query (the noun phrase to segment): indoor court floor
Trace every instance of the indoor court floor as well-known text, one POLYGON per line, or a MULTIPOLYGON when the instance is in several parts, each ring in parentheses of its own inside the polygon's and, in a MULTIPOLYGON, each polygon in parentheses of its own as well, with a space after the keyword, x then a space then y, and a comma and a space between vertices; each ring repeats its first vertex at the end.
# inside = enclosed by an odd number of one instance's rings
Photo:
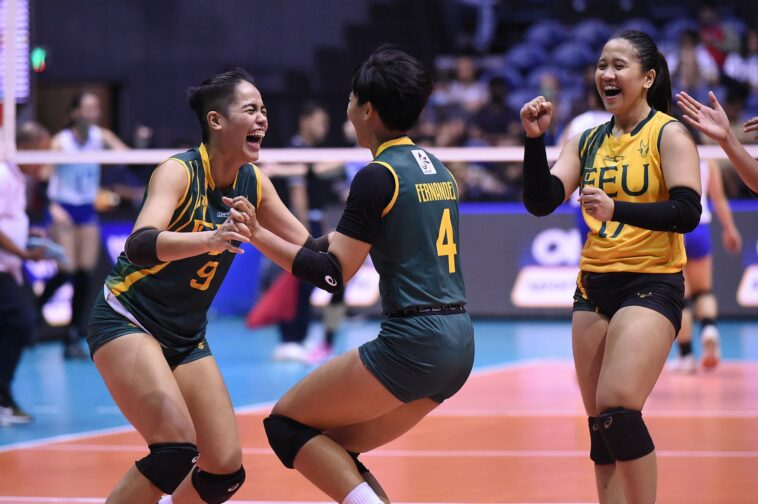
MULTIPOLYGON (((474 372, 462 391, 401 438, 361 457, 396 503, 596 503, 586 419, 573 372, 568 321, 476 321, 477 354, 474 372)), ((37 418, 33 425, 0 427, 0 503, 100 503, 128 467, 147 452, 141 437, 128 426, 109 396, 91 361, 64 362, 59 343, 43 343, 25 352, 14 387, 18 402, 37 418)), ((657 446, 659 473, 658 503, 758 503, 758 322, 721 322, 723 362, 715 371, 684 375, 665 370, 643 412, 657 446)), ((315 503, 329 500, 296 472, 284 469, 267 445, 261 422, 275 401, 287 388, 313 368, 304 364, 271 362, 270 355, 277 341, 274 329, 249 331, 237 318, 216 320, 209 325, 209 339, 237 410, 248 479, 231 503, 315 503)), ((343 325, 338 342, 341 350, 354 347, 377 334, 377 321, 352 320, 343 325)), ((313 325, 312 334, 317 335, 321 327, 313 325)))

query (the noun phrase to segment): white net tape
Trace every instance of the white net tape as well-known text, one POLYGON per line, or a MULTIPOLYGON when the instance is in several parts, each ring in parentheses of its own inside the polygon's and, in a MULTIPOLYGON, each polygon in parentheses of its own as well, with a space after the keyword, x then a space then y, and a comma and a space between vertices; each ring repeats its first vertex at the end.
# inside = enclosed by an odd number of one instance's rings
MULTIPOLYGON (((144 150, 87 152, 79 153, 65 153, 53 151, 17 151, 13 153, 17 164, 50 164, 83 163, 118 164, 159 164, 182 149, 146 149, 144 150)), ((371 160, 370 152, 366 149, 356 148, 333 148, 293 149, 263 148, 258 164, 270 163, 367 162, 371 160)), ((462 148, 440 148, 432 147, 427 149, 444 162, 519 162, 523 160, 523 147, 484 147, 462 148)), ((719 146, 698 146, 700 157, 704 159, 727 159, 723 151, 719 146)), ((547 147, 547 156, 550 161, 556 160, 561 150, 556 147, 547 147)), ((745 146, 752 156, 758 158, 758 144, 745 146)))

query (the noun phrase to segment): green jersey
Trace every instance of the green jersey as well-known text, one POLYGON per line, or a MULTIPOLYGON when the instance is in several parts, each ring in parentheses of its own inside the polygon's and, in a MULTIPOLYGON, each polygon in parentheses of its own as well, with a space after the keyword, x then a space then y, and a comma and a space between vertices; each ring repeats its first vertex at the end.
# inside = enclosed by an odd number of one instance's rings
POLYGON ((373 162, 385 166, 395 178, 395 192, 393 198, 382 213, 383 217, 370 252, 373 263, 380 276, 380 291, 384 312, 391 313, 417 306, 453 305, 466 304, 465 291, 460 259, 458 188, 454 177, 436 157, 417 146, 406 136, 383 144, 378 150, 373 162))
MULTIPOLYGON (((131 263, 123 251, 105 282, 108 303, 118 312, 127 311, 141 327, 158 339, 163 345, 178 349, 190 348, 204 337, 207 323, 207 311, 233 260, 234 254, 228 251, 211 252, 188 258, 161 263, 150 268, 144 268, 131 263)), ((258 169, 252 164, 242 165, 232 186, 225 192, 216 187, 210 171, 210 165, 205 145, 171 157, 187 170, 189 181, 182 199, 178 203, 166 230, 185 233, 213 230, 226 221, 230 209, 222 203, 222 197, 245 196, 257 209, 261 196, 261 184, 258 169)))

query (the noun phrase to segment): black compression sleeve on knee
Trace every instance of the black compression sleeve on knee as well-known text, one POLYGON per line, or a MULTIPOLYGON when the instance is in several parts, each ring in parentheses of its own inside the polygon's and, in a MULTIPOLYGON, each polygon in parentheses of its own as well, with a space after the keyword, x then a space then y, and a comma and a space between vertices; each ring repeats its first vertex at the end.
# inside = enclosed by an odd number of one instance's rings
POLYGON ((189 443, 155 443, 149 445, 150 454, 135 463, 138 470, 154 485, 166 494, 172 494, 190 471, 197 459, 199 452, 195 444, 189 443))
POLYGON ((523 174, 523 199, 526 209, 535 216, 544 216, 549 214, 565 200, 565 190, 560 179, 550 173, 545 150, 544 135, 536 138, 525 138, 525 144, 523 174))
POLYGON ((601 432, 609 452, 616 461, 629 461, 641 458, 649 454, 655 449, 652 439, 644 422, 640 411, 630 410, 620 407, 616 407, 604 411, 598 418, 601 425, 601 432))
POLYGON ((639 203, 615 200, 612 220, 649 230, 685 233, 692 232, 699 223, 702 210, 700 196, 696 191, 688 187, 676 187, 669 190, 669 200, 650 203, 639 203))
POLYGON ((610 454, 600 431, 601 427, 598 417, 588 417, 591 444, 590 453, 590 457, 593 462, 598 465, 607 465, 612 464, 616 461, 610 454))
POLYGON ((134 264, 140 266, 151 267, 161 263, 157 255, 157 241, 160 231, 153 227, 143 227, 130 234, 126 241, 124 251, 128 260, 134 264))
POLYGON ((238 470, 229 474, 215 474, 204 471, 198 467, 194 468, 191 479, 192 483, 198 494, 207 504, 221 504, 229 500, 237 491, 241 487, 245 480, 246 475, 243 465, 238 470))
POLYGON ((263 420, 269 444, 284 466, 291 469, 294 468, 294 461, 299 451, 310 439, 321 434, 322 432, 285 416, 273 414, 263 420))

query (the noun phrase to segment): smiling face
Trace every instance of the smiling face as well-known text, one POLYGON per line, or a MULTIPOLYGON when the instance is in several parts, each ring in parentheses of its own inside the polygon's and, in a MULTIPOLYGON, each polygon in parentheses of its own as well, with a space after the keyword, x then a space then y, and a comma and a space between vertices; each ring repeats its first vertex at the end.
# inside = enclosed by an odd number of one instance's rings
POLYGON ((655 70, 644 71, 636 49, 628 40, 621 38, 613 38, 606 43, 597 64, 595 75, 596 86, 607 111, 617 115, 626 113, 646 102, 647 91, 652 85, 655 79, 655 70))
POLYGON ((236 85, 234 98, 228 106, 225 113, 214 111, 209 112, 208 117, 212 131, 216 131, 219 144, 223 149, 241 149, 241 154, 247 162, 254 162, 258 160, 262 141, 265 136, 268 126, 267 111, 259 91, 251 82, 241 81, 236 85))

